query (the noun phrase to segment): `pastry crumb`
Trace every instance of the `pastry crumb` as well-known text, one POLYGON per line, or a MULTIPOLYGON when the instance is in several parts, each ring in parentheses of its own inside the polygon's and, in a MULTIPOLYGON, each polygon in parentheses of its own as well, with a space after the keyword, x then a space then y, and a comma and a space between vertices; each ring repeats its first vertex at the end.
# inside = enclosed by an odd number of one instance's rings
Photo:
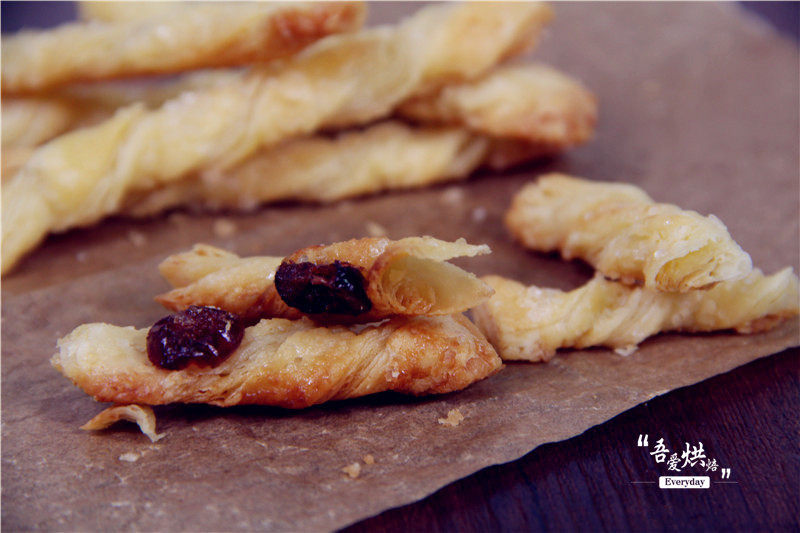
POLYGON ((465 418, 458 408, 454 409, 451 409, 447 414, 446 418, 439 418, 437 423, 450 427, 455 427, 459 425, 465 418))
POLYGON ((128 238, 133 245, 138 248, 145 246, 147 243, 147 237, 142 233, 138 231, 134 230, 130 230, 128 233, 128 238))
POLYGON ((450 187, 443 192, 441 196, 442 202, 448 204, 458 204, 462 202, 465 196, 463 189, 456 187, 450 187))
POLYGON ((131 452, 128 452, 121 454, 118 459, 121 461, 130 462, 136 462, 140 457, 137 453, 131 452))
POLYGON ((375 462, 374 456, 371 454, 366 454, 363 458, 363 462, 368 465, 373 465, 375 462))
POLYGON ((471 213, 471 217, 474 222, 479 223, 485 220, 487 216, 487 211, 485 207, 480 206, 474 208, 471 213))
POLYGON ((81 252, 77 252, 75 257, 78 262, 82 263, 86 261, 88 257, 88 253, 84 251, 79 251, 81 252))
POLYGON ((366 229, 369 236, 374 237, 382 237, 387 235, 387 231, 385 227, 373 221, 366 221, 366 229))
POLYGON ((172 212, 167 218, 168 222, 176 225, 180 225, 186 222, 188 218, 184 213, 178 212, 172 212))
POLYGON ((618 355, 626 357, 634 353, 637 349, 639 345, 634 344, 623 347, 615 348, 614 351, 618 355))
POLYGON ((225 218, 218 218, 213 224, 212 228, 213 232, 216 236, 224 238, 234 236, 238 230, 237 226, 234 222, 229 219, 225 218))
POLYGON ((340 469, 351 479, 355 479, 359 477, 361 469, 360 463, 356 462, 340 469))

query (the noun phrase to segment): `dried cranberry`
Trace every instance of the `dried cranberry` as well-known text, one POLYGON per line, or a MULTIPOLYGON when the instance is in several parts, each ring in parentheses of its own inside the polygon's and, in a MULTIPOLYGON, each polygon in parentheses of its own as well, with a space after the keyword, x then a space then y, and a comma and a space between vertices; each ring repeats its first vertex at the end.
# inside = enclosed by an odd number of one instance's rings
POLYGON ((192 363, 202 366, 218 366, 240 345, 244 332, 244 325, 237 316, 215 307, 190 306, 185 310, 162 318, 151 327, 147 337, 147 347, 148 357, 153 364, 164 369, 175 370, 183 369, 192 363))
POLYGON ((328 313, 332 314, 357 315, 367 312, 373 307, 366 293, 365 286, 366 282, 359 269, 344 262, 336 261, 331 264, 318 265, 308 262, 293 263, 284 261, 277 270, 275 277, 275 286, 278 293, 286 304, 303 312, 311 314, 328 313))

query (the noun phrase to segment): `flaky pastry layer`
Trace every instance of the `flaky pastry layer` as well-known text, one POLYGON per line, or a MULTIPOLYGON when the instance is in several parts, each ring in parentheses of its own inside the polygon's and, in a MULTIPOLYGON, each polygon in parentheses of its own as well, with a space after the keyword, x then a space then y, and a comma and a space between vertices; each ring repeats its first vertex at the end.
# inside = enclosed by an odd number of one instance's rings
POLYGON ((2 119, 0 123, 2 130, 2 147, 4 151, 10 147, 34 147, 50 139, 73 126, 77 122, 79 111, 71 106, 70 103, 58 98, 49 97, 39 98, 23 98, 3 97, 1 102, 2 110, 2 119))
POLYGON ((731 329, 741 333, 753 333, 771 329, 788 317, 796 316, 799 311, 798 279, 790 267, 770 276, 765 276, 756 268, 744 279, 719 283, 710 289, 678 293, 661 292, 608 280, 598 274, 584 286, 569 292, 524 285, 495 275, 482 278, 496 291, 492 298, 473 311, 473 319, 505 360, 547 361, 553 357, 559 348, 582 348, 594 346, 606 346, 628 354, 643 340, 658 333, 670 331, 703 332, 731 329))
POLYGON ((38 148, 3 191, 2 220, 3 233, 2 270, 6 272, 50 232, 90 224, 118 210, 129 193, 161 186, 202 170, 231 168, 264 147, 272 146, 289 137, 308 134, 321 128, 359 124, 388 115, 399 102, 455 81, 477 77, 508 56, 524 51, 532 44, 551 15, 550 7, 536 3, 469 3, 432 6, 421 10, 397 27, 385 27, 326 37, 281 64, 244 73, 205 91, 188 92, 151 112, 140 105, 124 108, 103 124, 67 133, 38 148))
POLYGON ((459 315, 438 317, 397 318, 376 325, 345 327, 317 327, 309 320, 269 319, 247 328, 241 345, 226 361, 214 368, 189 367, 183 370, 164 370, 151 364, 146 355, 146 330, 99 323, 82 325, 59 341, 59 351, 52 357, 52 364, 75 384, 98 401, 155 405, 171 403, 205 403, 223 406, 254 404, 301 408, 333 400, 352 398, 389 390, 412 395, 438 394, 459 390, 500 370, 501 361, 492 347, 470 321, 459 315))
POLYGON ((191 251, 167 257, 159 267, 162 276, 176 288, 156 298, 158 302, 174 312, 193 305, 218 307, 245 318, 298 318, 304 314, 283 302, 275 287, 275 273, 282 261, 311 263, 323 265, 340 261, 356 267, 364 277, 366 293, 372 305, 371 311, 350 317, 337 317, 352 322, 368 322, 399 315, 414 316, 424 315, 433 316, 454 314, 476 306, 491 295, 489 287, 472 274, 447 262, 450 258, 479 255, 489 253, 488 245, 471 246, 461 239, 455 242, 448 242, 428 237, 412 237, 395 241, 385 238, 366 238, 301 249, 286 258, 270 257, 243 258, 207 245, 196 245, 191 251))
POLYGON ((20 32, 2 39, 2 89, 6 93, 40 91, 73 81, 97 80, 146 74, 173 73, 192 69, 239 65, 268 61, 289 56, 326 35, 358 29, 364 21, 364 5, 356 2, 276 3, 246 2, 233 5, 210 2, 177 7, 137 19, 114 22, 82 22, 67 24, 55 29, 20 32))
POLYGON ((419 122, 460 126, 475 132, 501 138, 511 138, 548 146, 555 150, 561 150, 588 141, 593 133, 597 118, 597 102, 593 94, 577 81, 549 66, 538 64, 501 66, 479 80, 445 86, 436 94, 414 98, 402 104, 397 112, 401 115, 419 122))
POLYGON ((95 431, 105 429, 121 420, 133 422, 137 424, 142 432, 154 443, 165 436, 156 432, 156 419, 153 410, 148 406, 132 405, 116 405, 108 408, 99 413, 80 428, 89 431, 95 431))
POLYGON ((506 216, 506 225, 514 236, 525 246, 535 250, 548 252, 558 250, 565 259, 579 258, 587 261, 607 277, 629 283, 642 282, 646 287, 664 291, 686 291, 710 286, 717 282, 742 278, 752 270, 752 260, 731 237, 723 223, 712 215, 706 217, 670 204, 655 203, 645 192, 633 185, 590 181, 559 174, 549 174, 526 186, 516 195, 506 216))

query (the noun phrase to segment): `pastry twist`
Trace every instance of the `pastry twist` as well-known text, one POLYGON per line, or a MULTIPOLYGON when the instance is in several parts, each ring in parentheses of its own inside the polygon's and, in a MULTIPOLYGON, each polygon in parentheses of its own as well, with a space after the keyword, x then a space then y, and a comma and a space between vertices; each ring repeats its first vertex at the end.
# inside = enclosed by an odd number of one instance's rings
MULTIPOLYGON (((122 213, 134 216, 151 216, 173 207, 186 206, 215 210, 220 209, 252 210, 264 203, 288 200, 327 202, 390 190, 420 187, 455 179, 463 179, 489 160, 494 144, 490 139, 458 128, 417 128, 395 121, 385 121, 362 130, 348 131, 332 137, 317 135, 287 141, 276 147, 259 152, 239 165, 223 172, 205 171, 168 185, 130 195, 121 207, 122 213)), ((532 157, 541 152, 535 147, 530 147, 528 152, 532 157)))
POLYGON ((721 282, 709 289, 678 293, 661 292, 640 287, 633 287, 605 279, 599 274, 582 287, 569 292, 532 286, 526 287, 520 283, 497 276, 483 278, 495 291, 493 298, 472 311, 475 321, 505 360, 547 361, 553 357, 559 348, 584 348, 594 346, 606 346, 627 354, 646 338, 661 332, 671 331, 704 332, 729 329, 742 333, 753 333, 771 329, 788 317, 796 316, 799 311, 798 279, 790 267, 766 277, 757 268, 741 280, 721 282))
POLYGON ((538 251, 559 251, 565 259, 583 258, 607 277, 629 283, 642 282, 646 287, 663 291, 686 291, 710 286, 717 282, 742 278, 752 269, 751 259, 732 238, 721 221, 712 215, 707 217, 669 204, 657 204, 639 188, 629 184, 594 182, 559 174, 549 174, 526 186, 516 195, 506 217, 506 223, 512 234, 525 246, 538 251))
POLYGON ((288 57, 326 35, 355 30, 362 25, 365 14, 363 4, 354 2, 329 2, 278 4, 257 2, 228 5, 214 2, 177 8, 178 12, 154 12, 152 16, 116 22, 77 22, 49 30, 20 32, 2 39, 2 87, 4 92, 21 92, 40 91, 71 82, 150 74, 173 73, 192 69, 240 65, 288 57))
POLYGON ((327 401, 357 397, 388 390, 414 395, 439 394, 459 390, 500 370, 501 361, 492 347, 470 321, 460 315, 436 317, 397 318, 375 325, 317 327, 309 320, 268 319, 246 329, 242 343, 226 361, 214 368, 189 367, 183 370, 164 370, 149 363, 146 352, 146 330, 99 323, 82 325, 59 341, 59 350, 51 360, 55 368, 98 401, 156 405, 176 402, 212 404, 222 406, 253 404, 301 408, 327 401))

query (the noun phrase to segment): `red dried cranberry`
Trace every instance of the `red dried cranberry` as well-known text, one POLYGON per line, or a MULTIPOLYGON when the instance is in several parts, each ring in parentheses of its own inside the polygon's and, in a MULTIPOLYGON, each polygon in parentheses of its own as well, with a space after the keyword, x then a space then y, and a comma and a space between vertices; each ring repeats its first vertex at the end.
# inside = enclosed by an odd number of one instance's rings
POLYGON ((240 344, 244 333, 244 326, 237 316, 215 307, 190 306, 185 310, 162 318, 151 327, 147 336, 147 345, 148 357, 153 364, 164 369, 177 370, 185 368, 191 363, 213 367, 223 363, 240 344))
POLYGON ((335 261, 331 264, 318 265, 308 262, 293 263, 284 261, 277 270, 275 277, 275 286, 278 293, 286 304, 303 312, 311 314, 330 313, 330 314, 357 315, 367 312, 373 307, 366 293, 365 286, 366 282, 359 269, 345 262, 335 261))

